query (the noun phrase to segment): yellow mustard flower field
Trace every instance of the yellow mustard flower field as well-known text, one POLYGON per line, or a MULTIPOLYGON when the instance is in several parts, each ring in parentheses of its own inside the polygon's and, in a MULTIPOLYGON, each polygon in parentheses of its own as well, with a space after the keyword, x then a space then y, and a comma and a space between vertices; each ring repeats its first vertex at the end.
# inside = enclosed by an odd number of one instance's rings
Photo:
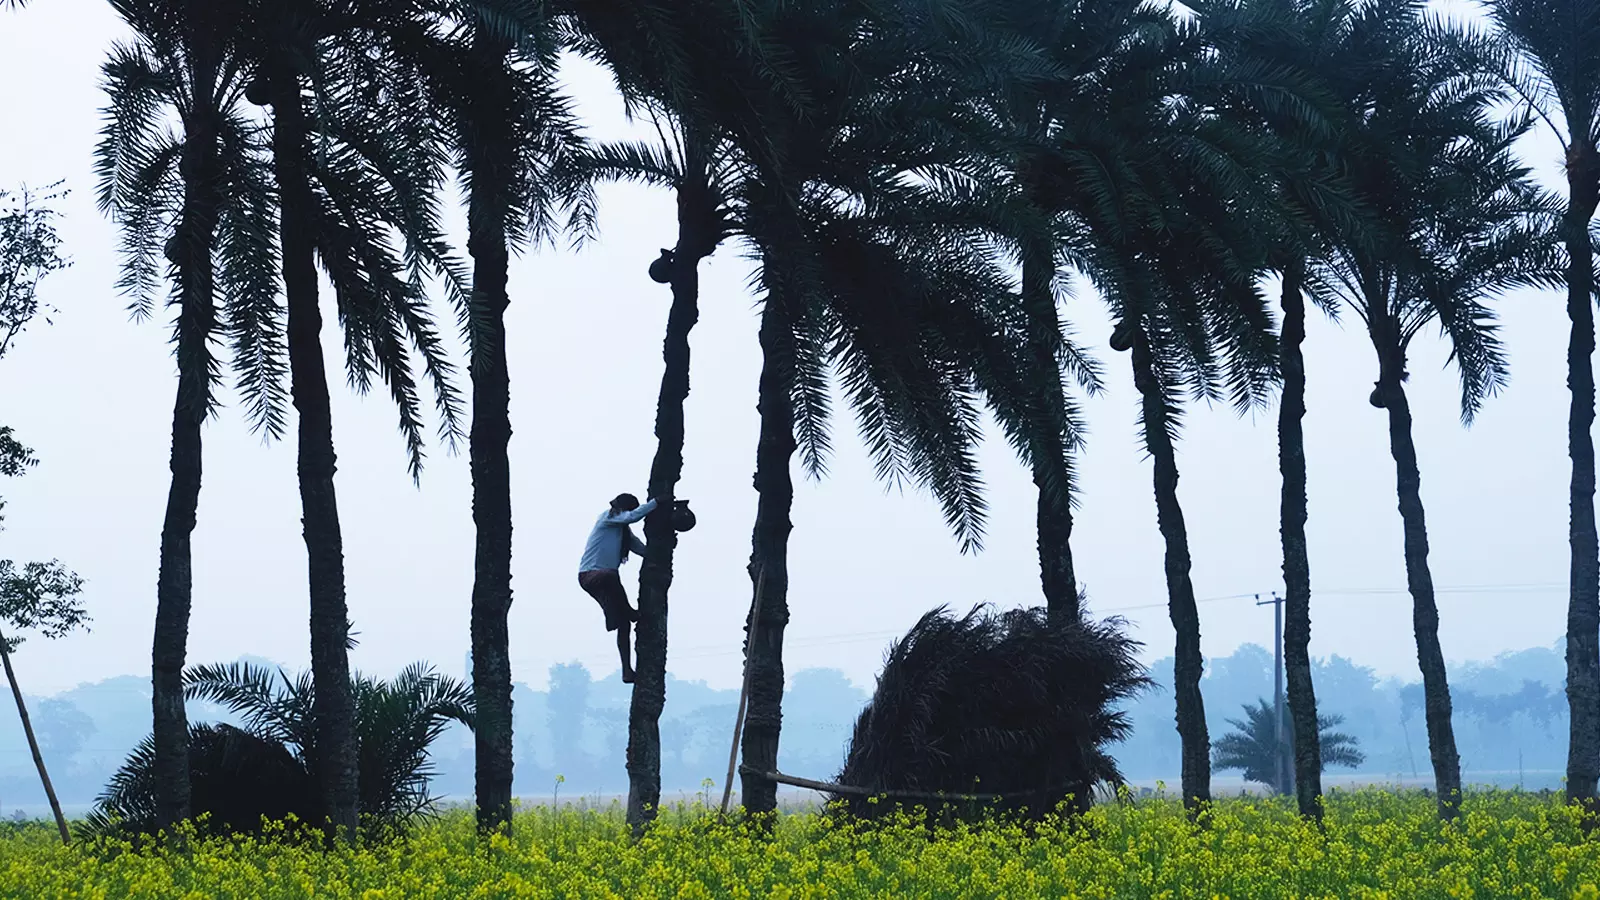
POLYGON ((1287 801, 1220 800, 1197 828, 1175 802, 1152 800, 1102 806, 1082 819, 1032 829, 1010 824, 985 824, 932 832, 909 821, 853 828, 816 813, 787 815, 769 839, 718 822, 698 806, 670 809, 642 840, 631 841, 618 809, 531 809, 518 814, 514 836, 478 840, 467 812, 448 812, 401 842, 324 852, 279 834, 227 841, 195 840, 184 850, 130 850, 125 846, 59 846, 47 826, 20 827, 0 838, 0 897, 233 900, 264 898, 570 898, 574 900, 707 900, 711 898, 1253 898, 1600 898, 1600 836, 1585 839, 1576 816, 1556 799, 1516 793, 1472 794, 1458 822, 1440 825, 1429 797, 1371 790, 1330 796, 1325 832, 1297 819, 1287 801))

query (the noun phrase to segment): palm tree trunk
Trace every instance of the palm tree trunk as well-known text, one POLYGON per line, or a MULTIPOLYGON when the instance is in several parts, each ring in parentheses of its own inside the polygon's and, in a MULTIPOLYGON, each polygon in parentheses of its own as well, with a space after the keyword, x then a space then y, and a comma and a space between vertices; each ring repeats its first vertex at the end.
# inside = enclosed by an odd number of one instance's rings
POLYGON ((1571 552, 1566 656, 1570 727, 1566 789, 1568 801, 1583 803, 1595 812, 1600 779, 1600 537, 1597 533, 1594 503, 1596 475, 1592 429, 1595 418, 1595 384, 1592 359, 1595 347, 1593 306, 1595 279, 1588 229, 1600 198, 1600 159, 1592 146, 1576 142, 1568 159, 1569 207, 1567 212, 1568 288, 1568 313, 1572 324, 1568 355, 1571 402, 1569 421, 1569 452, 1572 463, 1569 533, 1571 552))
POLYGON ((1452 819, 1459 812, 1461 781, 1459 756, 1453 731, 1451 702, 1444 659, 1438 635, 1439 617, 1428 558, 1429 552, 1424 508, 1420 494, 1420 475, 1412 432, 1412 419, 1403 385, 1404 355, 1389 319, 1378 315, 1373 331, 1380 358, 1380 377, 1377 393, 1388 413, 1391 449, 1396 465, 1398 503, 1404 527, 1404 546, 1409 591, 1413 600, 1413 621, 1425 700, 1425 715, 1430 753, 1435 775, 1439 813, 1443 819, 1452 819))
POLYGON ((303 511, 303 534, 308 554, 311 665, 315 687, 313 716, 316 730, 316 771, 328 824, 340 838, 355 840, 359 793, 353 705, 348 658, 348 622, 341 534, 334 480, 336 463, 325 362, 320 337, 321 328, 315 255, 314 199, 305 165, 306 127, 297 78, 280 76, 274 99, 274 146, 276 173, 280 188, 282 264, 287 304, 287 339, 293 402, 299 416, 298 479, 303 511))
POLYGON ((182 681, 192 597, 191 535, 195 527, 202 474, 202 428, 208 409, 211 369, 208 341, 215 327, 213 251, 220 201, 216 187, 217 158, 216 131, 213 124, 198 120, 185 123, 183 161, 185 199, 181 222, 177 228, 179 307, 177 330, 178 387, 172 421, 171 480, 160 545, 156 617, 152 645, 153 778, 158 828, 168 828, 190 817, 188 731, 182 681))
POLYGON ((473 124, 476 134, 469 151, 469 250, 474 262, 472 303, 472 420, 469 443, 476 534, 474 583, 471 602, 472 677, 477 718, 475 732, 475 788, 478 828, 483 831, 511 830, 513 771, 512 699, 508 620, 511 603, 512 512, 508 449, 511 433, 504 314, 509 305, 508 286, 509 249, 506 226, 508 198, 515 190, 503 181, 515 170, 513 137, 506 133, 509 103, 503 73, 510 45, 480 31, 474 39, 473 55, 484 84, 474 97, 473 124))
POLYGON ((1176 633, 1174 672, 1177 728, 1181 742, 1181 779, 1184 804, 1193 812, 1210 801, 1210 748, 1200 683, 1203 672, 1198 611, 1190 574, 1191 560, 1184 518, 1177 494, 1178 476, 1174 443, 1168 429, 1168 405, 1155 375, 1153 355, 1143 334, 1137 336, 1131 350, 1135 383, 1142 396, 1144 437, 1154 462, 1154 484, 1159 526, 1165 542, 1165 570, 1169 599, 1169 614, 1176 633))
POLYGON ((1075 621, 1082 616, 1070 540, 1074 523, 1070 500, 1071 478, 1064 442, 1065 427, 1065 401, 1056 351, 1061 339, 1053 288, 1054 266, 1050 247, 1024 257, 1023 276, 1024 303, 1028 319, 1030 351, 1038 392, 1036 399, 1038 417, 1032 475, 1038 492, 1036 524, 1042 588, 1052 621, 1075 621))
POLYGON ((1041 461, 1033 467, 1033 479, 1038 491, 1036 516, 1037 546, 1041 569, 1041 580, 1047 608, 1051 621, 1074 621, 1082 617, 1082 611, 1070 544, 1073 522, 1070 502, 1049 486, 1059 482, 1065 474, 1055 460, 1041 461))
POLYGON ((763 313, 759 337, 764 360, 758 391, 760 422, 755 479, 758 501, 749 571, 758 592, 759 621, 746 626, 754 630, 755 640, 746 642, 750 688, 742 750, 745 765, 752 771, 741 774, 741 800, 747 812, 760 815, 776 812, 776 784, 760 774, 777 770, 785 677, 782 658, 784 632, 789 620, 787 550, 792 527, 790 516, 794 492, 790 463, 797 447, 793 431, 794 414, 792 396, 794 356, 792 325, 782 306, 783 299, 769 293, 763 313))
POLYGON ((1283 549, 1283 570, 1286 590, 1283 649, 1294 753, 1293 783, 1301 815, 1321 821, 1321 753, 1309 651, 1311 586, 1306 526, 1308 516, 1307 469, 1302 421, 1306 412, 1305 401, 1306 374, 1302 347, 1305 337, 1304 264, 1297 260, 1283 272, 1282 302, 1284 315, 1280 348, 1284 387, 1279 420, 1279 449, 1282 484, 1280 526, 1283 549))
POLYGON ((677 535, 673 527, 672 505, 683 465, 684 407, 690 388, 690 333, 698 320, 698 265, 715 247, 717 236, 708 225, 714 215, 705 164, 697 159, 691 138, 686 180, 678 189, 679 240, 674 255, 670 285, 672 294, 663 353, 665 367, 660 388, 655 432, 659 442, 649 477, 649 496, 660 505, 644 522, 648 553, 641 565, 636 638, 636 679, 631 698, 626 766, 629 777, 627 820, 637 835, 656 817, 661 787, 661 745, 659 723, 665 700, 668 600, 677 535))
POLYGON ((0 657, 18 710, 21 723, 37 770, 61 838, 64 844, 70 843, 70 832, 40 750, 22 694, 11 663, 9 641, 0 633, 0 657))

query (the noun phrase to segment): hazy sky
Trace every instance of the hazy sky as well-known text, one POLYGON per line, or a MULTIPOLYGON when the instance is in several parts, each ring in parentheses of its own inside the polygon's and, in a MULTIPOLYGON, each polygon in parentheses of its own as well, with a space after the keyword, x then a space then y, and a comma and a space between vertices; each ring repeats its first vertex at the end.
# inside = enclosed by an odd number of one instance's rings
MULTIPOLYGON (((42 693, 113 675, 148 672, 175 374, 165 321, 132 324, 116 291, 116 231, 95 209, 91 159, 102 103, 98 66, 120 26, 100 0, 44 0, 19 13, 0 13, 0 188, 68 182, 61 232, 76 266, 45 281, 40 297, 60 310, 53 326, 33 326, 0 366, 0 416, 43 461, 28 477, 0 484, 8 505, 0 557, 65 561, 84 575, 95 630, 54 644, 31 640, 17 656, 27 691, 42 693)), ((673 200, 666 192, 616 186, 603 191, 602 240, 582 252, 540 251, 512 263, 509 329, 515 534, 511 653, 514 679, 542 686, 550 664, 579 659, 598 672, 615 671, 616 654, 597 607, 575 584, 575 567, 590 524, 611 495, 645 491, 669 293, 644 274, 659 248, 674 244, 673 200)), ((1563 631, 1567 566, 1566 321, 1561 297, 1527 291, 1499 302, 1514 380, 1470 431, 1459 426, 1456 377, 1432 334, 1418 341, 1410 385, 1446 657, 1460 661, 1555 642, 1563 631)), ((794 507, 788 667, 833 666, 869 686, 888 641, 935 605, 1040 603, 1032 483, 999 439, 983 450, 993 514, 984 553, 963 557, 928 497, 875 484, 849 415, 840 416, 831 477, 799 484, 794 507)), ((349 602, 360 640, 353 664, 380 674, 421 658, 459 674, 467 649, 473 544, 467 459, 434 448, 420 490, 410 482, 392 408, 382 395, 361 399, 336 385, 333 405, 349 602)), ((1387 675, 1417 677, 1385 414, 1366 403, 1377 369, 1363 331, 1310 317, 1307 348, 1314 655, 1344 654, 1387 675)), ((681 496, 693 499, 701 525, 680 542, 672 600, 670 671, 725 687, 738 683, 754 493, 751 483, 756 436, 757 316, 742 248, 729 244, 704 265, 681 496)), ((302 666, 308 661, 306 580, 293 442, 263 445, 233 404, 207 427, 199 525, 194 536, 194 598, 189 661, 228 660, 247 652, 302 666)), ((1271 645, 1272 613, 1240 596, 1281 590, 1275 408, 1241 420, 1230 410, 1194 408, 1178 454, 1206 654, 1225 654, 1244 641, 1271 645)), ((1138 446, 1128 359, 1105 348, 1110 328, 1097 297, 1082 289, 1066 314, 1108 366, 1110 393, 1084 404, 1092 426, 1073 548, 1095 612, 1125 614, 1151 658, 1172 652, 1149 466, 1138 446)), ((629 129, 603 72, 578 66, 567 79, 595 136, 617 138, 629 129)), ((1531 142, 1529 158, 1546 178, 1556 175, 1554 143, 1531 142)), ((331 364, 341 356, 332 314, 324 335, 331 364)), ((636 565, 624 577, 634 595, 636 565)))

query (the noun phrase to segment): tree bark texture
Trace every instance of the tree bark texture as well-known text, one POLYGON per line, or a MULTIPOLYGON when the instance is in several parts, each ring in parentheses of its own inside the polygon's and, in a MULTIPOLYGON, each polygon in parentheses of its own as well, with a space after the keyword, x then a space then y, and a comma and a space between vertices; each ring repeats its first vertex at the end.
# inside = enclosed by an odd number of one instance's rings
POLYGON ((185 123, 185 138, 180 165, 184 188, 183 208, 176 232, 178 296, 177 348, 178 384, 172 421, 171 480, 160 545, 156 617, 152 645, 153 778, 158 827, 168 828, 190 817, 188 730, 182 682, 192 598, 191 536, 195 527, 202 474, 202 427, 209 408, 211 360, 207 344, 215 328, 213 249, 219 215, 217 130, 215 123, 198 116, 185 123))
POLYGON ((70 832, 45 764, 25 703, 24 698, 14 672, 7 639, 0 633, 0 658, 14 698, 28 745, 61 838, 64 844, 70 843, 70 832))
POLYGON ((1024 257, 1022 282, 1029 333, 1029 351, 1037 393, 1033 400, 1036 412, 1032 473, 1037 491, 1037 546, 1046 605, 1052 621, 1077 621, 1081 616, 1078 587, 1070 542, 1073 525, 1070 461, 1066 444, 1066 402, 1057 350, 1062 339, 1053 289, 1055 271, 1051 248, 1043 248, 1024 257))
POLYGON ((1593 305, 1595 276, 1588 229, 1600 198, 1600 157, 1592 145, 1574 144, 1568 160, 1569 204, 1566 219, 1568 313, 1571 323, 1568 356, 1571 403, 1569 419, 1569 453, 1572 463, 1569 536, 1571 551, 1566 655, 1570 732, 1566 790, 1569 801, 1584 804, 1597 813, 1597 792, 1600 788, 1600 538, 1597 533, 1594 499, 1596 487, 1595 453, 1592 432, 1595 416, 1595 384, 1592 358, 1595 348, 1593 305))
POLYGON ((506 227, 509 199, 516 191, 508 182, 516 172, 514 138, 509 132, 508 44, 481 31, 474 38, 472 58, 480 86, 471 107, 474 133, 468 149, 469 199, 469 252, 473 258, 472 325, 472 418, 469 440, 475 530, 475 577, 471 601, 471 641, 473 690, 476 707, 475 748, 475 791, 478 827, 483 832, 511 830, 513 770, 512 698, 508 621, 511 602, 512 515, 509 449, 511 434, 505 316, 508 305, 509 242, 506 227))
POLYGON ((340 523, 334 481, 336 462, 325 361, 323 354, 315 252, 315 202, 307 165, 307 127, 297 78, 280 75, 274 90, 274 148, 276 173, 280 191, 282 264, 287 304, 287 340, 293 402, 298 414, 298 478, 308 562, 310 643, 316 740, 314 764, 327 824, 338 837, 354 841, 359 817, 358 759, 348 653, 348 619, 340 523))
POLYGON ((684 405, 690 389, 690 333, 698 319, 698 264, 714 250, 717 235, 708 226, 714 213, 704 167, 695 165, 691 149, 690 176, 677 190, 679 231, 670 284, 672 295, 663 352, 665 366, 660 388, 655 431, 658 442, 649 480, 649 496, 660 505, 644 522, 648 554, 641 564, 636 641, 636 676, 629 712, 629 739, 625 761, 630 784, 626 815, 637 835, 655 818, 660 802, 661 755, 660 718, 664 707, 669 593, 673 575, 672 564, 677 537, 672 521, 674 494, 682 471, 685 428, 684 405))
POLYGON ((1179 476, 1174 445, 1167 429, 1167 403, 1154 373, 1154 360, 1146 338, 1141 333, 1131 347, 1135 382, 1142 395, 1144 436, 1154 464, 1154 485, 1159 525, 1165 544, 1165 571, 1169 600, 1169 614, 1176 633, 1174 680, 1177 728, 1181 742, 1181 779, 1184 804, 1193 812, 1210 801, 1210 747, 1200 683, 1203 671, 1198 610, 1190 574, 1191 560, 1184 517, 1177 493, 1179 476))
POLYGON ((1440 817, 1451 820, 1459 811, 1461 785, 1460 762, 1453 731, 1451 702, 1444 658, 1438 635, 1439 618, 1429 561, 1425 512, 1420 493, 1420 474, 1412 432, 1412 419, 1403 383, 1405 365, 1404 352, 1391 319, 1384 315, 1372 316, 1372 333, 1380 358, 1380 377, 1377 388, 1388 414, 1391 449, 1396 466, 1398 504, 1404 527, 1404 549, 1409 591, 1413 600, 1413 620, 1419 665, 1423 678, 1426 723, 1435 778, 1440 817))
POLYGON ((789 619, 787 553, 792 524, 790 516, 794 493, 790 464, 797 447, 793 431, 794 414, 792 396, 794 357, 792 323, 783 306, 783 298, 769 294, 763 312, 759 338, 764 357, 758 392, 760 426, 754 484, 758 494, 758 510, 753 532, 749 572, 758 592, 759 623, 747 624, 746 654, 750 675, 750 691, 742 751, 746 770, 741 773, 741 799, 746 812, 760 815, 776 812, 776 784, 758 774, 777 770, 784 684, 783 637, 789 619), (753 627, 755 639, 752 643, 748 633, 753 627))
POLYGON ((1297 261, 1284 271, 1282 293, 1283 321, 1280 345, 1283 392, 1278 426, 1280 467, 1282 477, 1280 523, 1285 588, 1283 649, 1294 749, 1293 782, 1300 814, 1321 821, 1321 752, 1309 649, 1311 584, 1306 525, 1308 517, 1307 468, 1302 421, 1305 415, 1306 372, 1302 348, 1305 337, 1305 306, 1303 292, 1304 265, 1297 261))

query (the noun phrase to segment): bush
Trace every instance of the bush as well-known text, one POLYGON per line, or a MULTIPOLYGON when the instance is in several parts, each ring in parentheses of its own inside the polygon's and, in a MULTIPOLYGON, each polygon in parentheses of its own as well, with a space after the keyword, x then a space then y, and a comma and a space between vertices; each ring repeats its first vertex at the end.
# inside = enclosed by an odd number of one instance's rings
MULTIPOLYGON (((293 817, 307 823, 322 820, 324 811, 317 774, 313 684, 308 674, 292 679, 282 671, 244 663, 193 668, 184 677, 187 697, 217 701, 242 718, 244 727, 198 724, 191 726, 189 744, 192 812, 202 833, 217 835, 258 833, 266 822, 293 817)), ((381 830, 403 829, 431 810, 429 748, 452 720, 473 726, 473 703, 470 689, 418 662, 387 683, 356 674, 351 681, 355 701, 361 812, 364 822, 381 830)), ((147 737, 115 774, 80 829, 86 837, 132 837, 154 833, 156 819, 153 786, 154 741, 147 737)))
POLYGON ((890 795, 880 800, 840 795, 852 815, 865 818, 878 817, 902 805, 933 805, 892 796, 896 791, 1000 794, 991 807, 1002 813, 1048 813, 1070 798, 1075 808, 1087 809, 1096 783, 1119 785, 1124 781, 1106 747, 1129 734, 1127 717, 1112 707, 1150 684, 1135 656, 1139 644, 1121 633, 1122 621, 1050 623, 1044 608, 999 612, 982 605, 958 619, 941 607, 924 616, 889 652, 874 695, 857 721, 839 784, 890 795))

